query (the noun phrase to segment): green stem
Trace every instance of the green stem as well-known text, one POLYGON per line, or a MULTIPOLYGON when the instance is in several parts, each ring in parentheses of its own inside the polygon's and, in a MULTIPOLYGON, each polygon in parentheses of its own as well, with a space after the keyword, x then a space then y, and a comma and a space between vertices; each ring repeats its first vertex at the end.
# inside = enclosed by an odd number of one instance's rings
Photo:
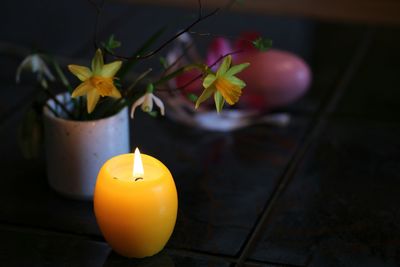
POLYGON ((60 79, 62 83, 67 89, 69 93, 72 93, 72 88, 68 80, 64 74, 60 66, 57 61, 53 58, 51 58, 52 63, 56 71, 56 72, 60 79))
POLYGON ((47 103, 44 105, 52 112, 55 117, 59 117, 59 116, 54 108, 52 107, 47 103))
MULTIPOLYGON (((139 75, 131 85, 127 88, 126 93, 127 91, 126 99, 128 99, 132 97, 134 92, 133 92, 136 85, 148 75, 152 70, 150 67, 148 70, 139 75)), ((125 103, 124 104, 125 97, 121 97, 113 103, 109 109, 104 112, 101 116, 110 115, 114 112, 116 112, 121 109, 127 104, 125 100, 125 103), (122 105, 121 106, 121 107, 118 106, 122 105)))
POLYGON ((60 102, 54 94, 47 89, 44 90, 47 95, 59 106, 60 106, 60 107, 70 119, 73 119, 74 117, 72 113, 65 107, 65 105, 60 102))
POLYGON ((206 70, 205 69, 205 66, 201 64, 191 64, 184 67, 182 67, 167 75, 162 77, 157 81, 153 84, 156 86, 164 83, 178 76, 187 71, 194 69, 198 69, 202 71, 206 70))

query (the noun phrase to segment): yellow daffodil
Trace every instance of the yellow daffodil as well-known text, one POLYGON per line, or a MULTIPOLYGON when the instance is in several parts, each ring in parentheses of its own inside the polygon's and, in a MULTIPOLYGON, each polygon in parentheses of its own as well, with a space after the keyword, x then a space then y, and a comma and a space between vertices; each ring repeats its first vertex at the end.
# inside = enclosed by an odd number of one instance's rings
POLYGON ((243 70, 249 66, 249 63, 245 63, 237 65, 231 67, 232 58, 229 54, 229 56, 225 57, 222 63, 216 73, 211 73, 207 75, 203 81, 203 86, 205 89, 199 97, 196 103, 196 109, 203 102, 209 98, 213 93, 217 111, 219 112, 221 111, 225 101, 230 105, 237 103, 242 93, 242 89, 247 85, 243 81, 236 77, 235 75, 243 70))
POLYGON ((82 82, 72 93, 72 97, 75 98, 80 96, 87 95, 87 110, 90 114, 94 109, 100 97, 108 96, 115 98, 120 98, 121 94, 115 86, 113 82, 114 77, 120 68, 122 63, 121 61, 116 61, 108 64, 104 64, 102 52, 99 48, 96 52, 91 65, 91 70, 87 67, 75 65, 68 65, 69 70, 82 82))

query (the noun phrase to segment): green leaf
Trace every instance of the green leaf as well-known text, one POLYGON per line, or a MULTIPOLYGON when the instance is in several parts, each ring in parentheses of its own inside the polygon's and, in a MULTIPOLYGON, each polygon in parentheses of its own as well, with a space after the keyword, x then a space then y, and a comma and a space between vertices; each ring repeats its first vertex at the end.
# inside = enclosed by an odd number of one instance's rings
MULTIPOLYGON (((142 54, 148 50, 150 46, 154 44, 158 39, 165 31, 168 27, 163 27, 160 29, 148 38, 144 44, 140 47, 133 53, 132 57, 135 57, 142 54)), ((124 64, 123 65, 119 72, 119 77, 122 79, 127 73, 138 61, 139 60, 132 60, 128 61, 124 64)))
POLYGON ((182 67, 163 77, 154 83, 155 85, 159 85, 169 81, 170 80, 180 75, 186 71, 186 68, 184 67, 182 67))
POLYGON ((112 53, 114 53, 114 51, 115 49, 120 47, 121 46, 121 42, 115 39, 114 35, 112 34, 109 38, 106 43, 103 42, 101 43, 103 48, 108 51, 112 53))
POLYGON ((194 69, 198 69, 201 71, 205 70, 204 69, 203 65, 195 64, 189 64, 174 71, 162 77, 157 81, 153 84, 155 85, 159 85, 169 81, 170 80, 178 76, 187 71, 194 69))
POLYGON ((265 52, 272 47, 272 40, 270 39, 268 39, 260 37, 253 41, 252 42, 253 46, 259 50, 259 51, 264 52, 265 52))
POLYGON ((127 96, 129 97, 132 93, 132 92, 136 85, 148 75, 152 70, 151 68, 147 70, 139 75, 134 81, 128 88, 126 91, 127 91, 127 96))
POLYGON ((146 93, 153 93, 155 88, 153 84, 151 83, 147 85, 146 89, 146 93))
POLYGON ((214 95, 214 99, 216 107, 217 112, 220 113, 220 112, 223 108, 225 101, 220 92, 217 91, 214 95))
POLYGON ((116 79, 113 81, 115 86, 119 89, 122 87, 121 81, 116 79))
POLYGON ((188 93, 186 97, 191 101, 194 103, 198 100, 198 96, 194 94, 190 93, 189 95, 188 93))
POLYGON ((167 69, 168 67, 168 63, 165 57, 160 57, 159 60, 164 69, 167 69))

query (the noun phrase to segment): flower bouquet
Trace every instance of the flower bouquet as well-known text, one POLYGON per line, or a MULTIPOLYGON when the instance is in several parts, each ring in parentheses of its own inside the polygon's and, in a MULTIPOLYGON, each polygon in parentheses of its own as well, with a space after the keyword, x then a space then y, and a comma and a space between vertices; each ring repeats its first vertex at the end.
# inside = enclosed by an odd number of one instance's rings
MULTIPOLYGON (((105 160, 115 155, 129 152, 129 122, 128 109, 132 119, 137 108, 153 116, 167 113, 163 101, 158 95, 162 91, 178 94, 191 101, 196 109, 209 98, 213 97, 216 111, 220 112, 226 103, 231 106, 238 102, 246 84, 235 75, 249 67, 249 63, 241 62, 233 65, 231 57, 241 51, 231 51, 218 55, 214 62, 207 64, 200 61, 181 65, 180 60, 190 49, 190 44, 183 48, 182 54, 173 61, 166 61, 162 56, 166 48, 176 40, 188 34, 195 25, 218 13, 218 9, 204 15, 199 1, 198 17, 186 27, 160 44, 156 45, 164 30, 158 31, 143 43, 141 47, 130 56, 123 56, 116 53, 121 44, 113 35, 104 42, 98 42, 97 35, 100 15, 103 10, 104 0, 99 3, 91 1, 97 11, 94 55, 89 66, 71 64, 66 66, 61 66, 54 57, 43 53, 35 53, 24 59, 17 71, 17 82, 21 81, 21 74, 24 69, 29 69, 37 75, 38 100, 34 103, 35 108, 27 113, 25 122, 21 128, 22 144, 25 144, 25 155, 33 156, 40 134, 35 134, 35 142, 29 142, 26 137, 32 137, 32 132, 40 132, 40 124, 44 122, 44 138, 46 146, 48 180, 52 188, 64 195, 76 198, 91 199, 98 170, 105 160), (183 74, 197 69, 198 75, 181 87, 171 88, 171 81, 183 74), (159 56, 160 65, 135 75, 135 67, 143 61, 159 56), (184 89, 192 84, 200 81, 203 88, 199 96, 188 92, 184 89), (65 74, 66 68, 77 78, 70 81, 65 74), (60 87, 64 88, 63 93, 55 94, 60 87), (157 48, 150 49, 153 45, 157 48)), ((262 50, 266 50, 271 42, 262 38, 247 41, 262 50)))

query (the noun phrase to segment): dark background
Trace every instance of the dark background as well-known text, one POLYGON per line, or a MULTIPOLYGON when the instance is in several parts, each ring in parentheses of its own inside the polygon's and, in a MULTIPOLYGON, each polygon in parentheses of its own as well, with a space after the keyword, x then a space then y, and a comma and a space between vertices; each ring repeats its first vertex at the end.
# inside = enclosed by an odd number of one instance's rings
MULTIPOLYGON (((17 146, 17 131, 24 112, 31 102, 33 89, 27 80, 19 86, 15 86, 15 71, 20 61, 34 48, 54 54, 67 63, 88 61, 93 53, 94 8, 85 1, 9 1, 2 1, 0 21, 0 138, 1 142, 0 167, 2 174, 0 180, 0 266, 248 266, 400 266, 400 260, 400 163, 399 120, 400 84, 400 29, 393 20, 389 23, 375 18, 359 20, 339 16, 303 16, 296 14, 271 15, 268 11, 256 13, 222 13, 199 25, 195 30, 234 36, 245 30, 257 30, 274 41, 274 47, 292 51, 304 58, 310 64, 314 77, 312 87, 306 96, 282 110, 292 114, 292 123, 286 128, 257 125, 226 134, 197 130, 163 119, 154 119, 140 112, 132 127, 132 143, 141 147, 146 153, 155 155, 166 164, 174 175, 179 194, 179 215, 174 233, 164 252, 146 261, 129 261, 113 254, 99 232, 92 210, 92 203, 66 199, 58 195, 47 186, 44 160, 24 160, 17 146)), ((195 9, 149 6, 113 2, 107 4, 102 21, 100 35, 106 37, 113 32, 123 43, 122 54, 128 53, 140 45, 140 41, 168 22, 174 24, 165 38, 190 22, 195 9)), ((195 37, 204 53, 210 39, 195 37)), ((395 1, 383 1, 392 7, 391 14, 397 11, 395 1)), ((377 7, 377 17, 386 17, 377 7)), ((373 7, 377 1, 363 1, 373 7)))

